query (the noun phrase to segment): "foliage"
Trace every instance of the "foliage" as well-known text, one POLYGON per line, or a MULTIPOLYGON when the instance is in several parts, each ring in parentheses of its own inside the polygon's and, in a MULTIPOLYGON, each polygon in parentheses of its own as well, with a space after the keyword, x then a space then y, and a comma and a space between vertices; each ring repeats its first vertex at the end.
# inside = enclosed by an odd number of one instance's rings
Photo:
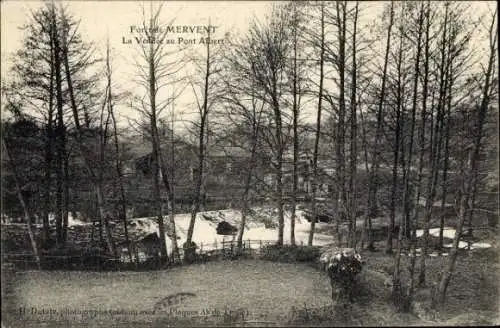
POLYGON ((276 245, 271 245, 267 246, 262 246, 260 258, 264 260, 274 261, 279 262, 306 262, 313 263, 318 260, 320 255, 320 251, 319 247, 313 246, 296 246, 286 245, 282 246, 276 245))

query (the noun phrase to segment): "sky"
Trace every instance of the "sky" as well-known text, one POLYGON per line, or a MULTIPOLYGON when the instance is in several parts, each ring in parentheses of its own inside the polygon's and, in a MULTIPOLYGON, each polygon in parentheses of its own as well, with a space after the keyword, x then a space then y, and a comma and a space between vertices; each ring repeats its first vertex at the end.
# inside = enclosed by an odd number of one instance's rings
MULTIPOLYGON (((108 38, 112 49, 113 68, 115 79, 118 83, 118 89, 133 91, 138 87, 132 81, 136 75, 137 70, 132 59, 137 53, 137 45, 130 31, 140 25, 142 16, 141 5, 149 6, 150 1, 63 1, 69 11, 75 18, 80 20, 79 29, 84 39, 95 43, 99 55, 104 56, 105 52, 105 45, 108 38), (132 43, 128 44, 129 39, 132 43)), ((193 27, 207 25, 210 19, 210 24, 216 27, 212 38, 224 40, 227 34, 232 35, 237 35, 246 31, 248 24, 253 18, 263 19, 269 11, 272 5, 272 1, 169 1, 164 3, 161 20, 165 24, 193 27)), ((8 77, 8 71, 11 66, 12 53, 21 47, 23 34, 19 27, 26 23, 30 11, 43 5, 42 1, 4 0, 1 3, 1 74, 2 84, 8 77)), ((193 102, 194 98, 192 90, 184 85, 176 88, 181 88, 183 92, 176 104, 176 112, 185 112, 194 110, 193 102)), ((369 23, 377 20, 384 4, 382 1, 364 3, 364 23, 369 23)), ((138 117, 138 113, 132 110, 123 104, 119 104, 116 109, 122 124, 138 117)), ((178 37, 182 36, 185 40, 196 39, 197 44, 185 46, 197 50, 204 49, 197 40, 201 34, 188 32, 174 35, 172 41, 179 42, 178 37)), ((483 11, 488 2, 475 1, 471 4, 478 7, 477 12, 483 11)), ((310 115, 306 120, 313 121, 315 117, 310 115)), ((177 44, 168 46, 176 49, 177 44)), ((312 108, 310 112, 315 113, 312 108)))
MULTIPOLYGON (((115 78, 125 90, 130 88, 130 81, 134 76, 136 72, 132 59, 137 53, 137 44, 130 30, 142 25, 142 5, 149 7, 149 1, 64 1, 71 15, 80 20, 80 31, 84 40, 95 42, 98 53, 104 56, 106 43, 109 36, 113 57, 113 67, 115 78), (132 44, 125 44, 129 40, 133 40, 132 44)), ((164 3, 161 19, 161 23, 177 26, 185 26, 194 27, 207 25, 209 21, 215 28, 211 38, 218 40, 226 38, 226 33, 233 35, 245 30, 248 23, 253 17, 264 17, 272 3, 264 1, 170 1, 164 3)), ((1 2, 1 77, 4 82, 8 77, 8 71, 12 64, 12 54, 21 47, 23 38, 23 31, 18 28, 26 23, 30 11, 43 5, 42 1, 30 1, 9 0, 1 2)), ((196 39, 197 44, 193 45, 187 43, 186 47, 204 48, 199 43, 200 34, 193 32, 174 34, 172 38, 177 42, 180 35, 185 40, 196 39)), ((127 108, 118 106, 118 114, 125 122, 128 117, 137 118, 137 113, 127 108)), ((188 92, 184 92, 177 104, 177 108, 190 106, 193 96, 188 92)), ((170 47, 177 49, 177 44, 170 47)))

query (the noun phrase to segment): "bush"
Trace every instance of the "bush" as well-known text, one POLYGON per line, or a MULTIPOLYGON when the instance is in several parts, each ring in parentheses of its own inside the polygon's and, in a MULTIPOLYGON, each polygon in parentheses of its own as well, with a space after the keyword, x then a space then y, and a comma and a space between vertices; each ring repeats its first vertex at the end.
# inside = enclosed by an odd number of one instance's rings
POLYGON ((186 241, 183 245, 184 257, 184 261, 188 263, 194 262, 196 259, 196 250, 197 246, 196 243, 192 242, 188 244, 186 241))
POLYGON ((319 259, 320 253, 319 247, 313 246, 290 246, 270 245, 262 248, 260 258, 264 260, 267 260, 279 262, 315 262, 319 259))

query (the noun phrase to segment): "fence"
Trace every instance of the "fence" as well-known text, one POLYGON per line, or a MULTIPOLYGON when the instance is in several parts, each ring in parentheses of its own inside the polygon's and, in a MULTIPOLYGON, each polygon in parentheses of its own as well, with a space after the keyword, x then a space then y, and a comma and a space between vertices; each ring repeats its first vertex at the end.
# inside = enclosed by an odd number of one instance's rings
MULTIPOLYGON (((179 257, 174 259, 171 253, 168 260, 163 260, 158 257, 142 256, 134 255, 132 262, 124 256, 120 257, 115 257, 107 255, 103 253, 82 251, 81 253, 74 253, 70 255, 52 255, 42 254, 40 258, 41 268, 49 270, 54 269, 96 271, 133 270, 148 270, 180 265, 184 262, 184 250, 179 246, 179 257)), ((232 240, 210 243, 201 243, 196 246, 196 256, 193 262, 204 262, 212 260, 225 259, 233 259, 237 257, 259 257, 265 248, 276 244, 276 240, 248 240, 243 240, 241 249, 237 247, 237 240, 232 240)), ((10 252, 2 254, 2 265, 7 264, 11 265, 18 269, 25 270, 34 269, 38 268, 35 257, 32 253, 18 253, 10 252)))

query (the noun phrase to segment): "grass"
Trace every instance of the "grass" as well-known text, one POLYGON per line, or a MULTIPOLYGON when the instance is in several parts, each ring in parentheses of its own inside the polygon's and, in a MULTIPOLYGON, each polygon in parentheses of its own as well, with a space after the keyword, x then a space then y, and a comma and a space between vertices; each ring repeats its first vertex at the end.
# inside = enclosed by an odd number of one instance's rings
MULTIPOLYGON (((6 288, 2 288, 3 300, 9 303, 2 308, 4 320, 14 326, 43 327, 89 326, 96 327, 157 327, 202 325, 223 326, 243 325, 244 320, 253 322, 259 326, 279 323, 288 325, 349 326, 482 325, 500 324, 499 311, 498 272, 500 266, 496 249, 474 251, 472 256, 460 255, 448 292, 447 302, 434 317, 417 317, 411 314, 397 312, 391 302, 391 291, 387 284, 393 269, 393 258, 379 252, 363 254, 367 262, 359 278, 355 303, 347 308, 332 306, 330 284, 325 274, 304 263, 282 263, 254 260, 220 261, 174 268, 169 270, 144 272, 27 271, 10 274, 11 278, 6 288), (58 315, 44 314, 29 314, 31 308, 62 313, 65 309, 86 311, 86 313, 58 315), (19 315, 20 308, 27 308, 28 315, 19 315), (116 310, 109 314, 108 309, 116 310)), ((424 311, 429 310, 430 288, 449 258, 438 257, 427 259, 427 287, 416 289, 415 300, 424 311)), ((402 256, 401 268, 407 279, 409 259, 402 256)))
POLYGON ((287 262, 291 263, 298 262, 306 262, 313 263, 317 261, 320 257, 321 253, 319 247, 313 246, 299 246, 285 245, 281 246, 275 245, 270 245, 262 248, 260 258, 266 260, 277 262, 287 262))
MULTIPOLYGON (((281 315, 289 312, 292 306, 299 307, 305 304, 314 308, 328 305, 331 301, 329 282, 322 274, 309 266, 300 264, 291 264, 252 260, 211 262, 187 266, 164 271, 140 272, 110 272, 102 273, 70 271, 66 272, 58 271, 29 271, 16 273, 11 293, 14 297, 10 299, 11 320, 21 317, 15 312, 22 308, 53 309, 59 312, 69 309, 90 310, 98 311, 99 315, 93 318, 74 315, 59 317, 44 317, 56 326, 68 319, 77 322, 86 321, 91 326, 109 326, 121 321, 125 324, 131 320, 153 324, 184 320, 203 320, 189 315, 184 318, 170 315, 170 309, 150 315, 141 315, 140 311, 151 311, 168 296, 183 293, 192 293, 196 295, 170 307, 179 311, 219 311, 221 318, 211 314, 212 320, 224 319, 223 313, 228 309, 238 314, 247 309, 246 320, 279 321, 281 315), (104 315, 106 309, 120 309, 132 315, 104 315)), ((26 315, 22 319, 29 323, 36 323, 41 315, 26 315)))

